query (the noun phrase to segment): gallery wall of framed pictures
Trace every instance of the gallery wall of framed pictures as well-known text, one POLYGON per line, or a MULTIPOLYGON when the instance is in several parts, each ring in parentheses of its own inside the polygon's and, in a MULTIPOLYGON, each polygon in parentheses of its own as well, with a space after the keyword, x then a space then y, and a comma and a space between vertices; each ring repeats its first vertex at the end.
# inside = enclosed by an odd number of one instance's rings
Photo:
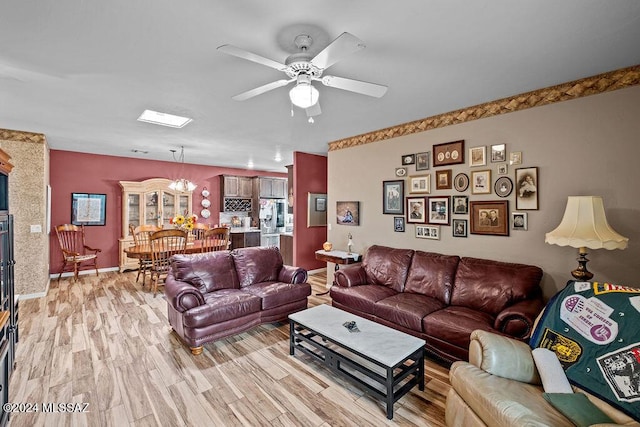
POLYGON ((509 151, 509 143, 497 142, 491 145, 473 145, 466 147, 464 139, 454 141, 432 144, 415 153, 400 154, 400 164, 394 166, 395 180, 383 181, 383 214, 393 215, 393 229, 397 232, 404 232, 406 226, 414 226, 416 238, 439 240, 444 236, 467 238, 471 235, 509 236, 510 231, 527 231, 529 216, 527 211, 539 210, 539 167, 523 165, 523 153, 519 151, 509 151), (435 183, 433 189, 431 184, 432 176, 435 183))

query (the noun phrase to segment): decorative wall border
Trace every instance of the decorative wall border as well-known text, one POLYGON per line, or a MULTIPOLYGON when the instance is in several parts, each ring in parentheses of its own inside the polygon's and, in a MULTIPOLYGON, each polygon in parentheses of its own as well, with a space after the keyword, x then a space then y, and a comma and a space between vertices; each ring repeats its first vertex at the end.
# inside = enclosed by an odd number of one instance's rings
POLYGON ((330 142, 328 151, 333 151, 398 137, 475 120, 560 102, 620 89, 640 84, 640 64, 629 67, 577 80, 470 107, 363 134, 330 142))
POLYGON ((0 128, 0 140, 20 142, 28 142, 44 144, 46 139, 44 134, 4 129, 0 128))

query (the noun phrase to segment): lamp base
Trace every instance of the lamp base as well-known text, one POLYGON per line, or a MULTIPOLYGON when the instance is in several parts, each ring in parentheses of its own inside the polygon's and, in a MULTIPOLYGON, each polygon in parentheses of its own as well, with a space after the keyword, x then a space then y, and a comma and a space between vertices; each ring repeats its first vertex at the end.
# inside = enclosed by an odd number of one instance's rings
POLYGON ((579 265, 577 269, 573 270, 571 273, 574 278, 579 281, 589 281, 593 278, 594 274, 588 271, 586 265, 589 260, 586 258, 587 253, 580 250, 579 255, 577 260, 579 265))

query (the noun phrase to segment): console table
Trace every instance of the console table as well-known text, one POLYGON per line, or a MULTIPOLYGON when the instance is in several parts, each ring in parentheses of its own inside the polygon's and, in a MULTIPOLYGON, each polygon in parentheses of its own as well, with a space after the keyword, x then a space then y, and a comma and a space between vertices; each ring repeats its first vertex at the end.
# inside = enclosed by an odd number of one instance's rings
MULTIPOLYGON (((344 251, 332 250, 333 251, 317 250, 315 254, 316 259, 320 261, 335 263, 335 267, 334 270, 337 271, 340 265, 346 265, 355 263, 360 262, 360 255, 355 253, 349 253, 344 251)), ((328 293, 328 289, 326 292, 319 293, 316 295, 324 295, 328 293)))

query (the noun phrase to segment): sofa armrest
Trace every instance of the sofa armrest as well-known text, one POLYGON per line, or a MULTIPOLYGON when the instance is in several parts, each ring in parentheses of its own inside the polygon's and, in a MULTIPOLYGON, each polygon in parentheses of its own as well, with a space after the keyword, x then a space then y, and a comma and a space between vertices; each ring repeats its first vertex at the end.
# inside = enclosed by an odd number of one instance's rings
POLYGON ((347 266, 335 271, 334 278, 334 283, 342 287, 349 287, 367 284, 367 280, 366 275, 364 268, 360 265, 356 265, 352 266, 347 266))
POLYGON ((506 308, 501 312, 497 316, 494 323, 494 329, 513 337, 523 340, 528 339, 533 331, 534 321, 544 307, 543 301, 539 299, 531 299, 529 300, 524 300, 506 308))
POLYGON ((529 346, 520 341, 483 330, 476 330, 471 333, 469 351, 469 359, 470 363, 487 372, 494 375, 526 383, 540 385, 541 381, 529 346))
POLYGON ((280 282, 296 284, 304 283, 307 281, 308 275, 307 270, 303 268, 285 265, 283 265, 279 273, 278 278, 280 282))
POLYGON ((205 299, 201 292, 195 287, 189 283, 177 280, 170 274, 169 274, 165 281, 165 295, 168 302, 174 309, 181 313, 198 306, 205 304, 205 299))

